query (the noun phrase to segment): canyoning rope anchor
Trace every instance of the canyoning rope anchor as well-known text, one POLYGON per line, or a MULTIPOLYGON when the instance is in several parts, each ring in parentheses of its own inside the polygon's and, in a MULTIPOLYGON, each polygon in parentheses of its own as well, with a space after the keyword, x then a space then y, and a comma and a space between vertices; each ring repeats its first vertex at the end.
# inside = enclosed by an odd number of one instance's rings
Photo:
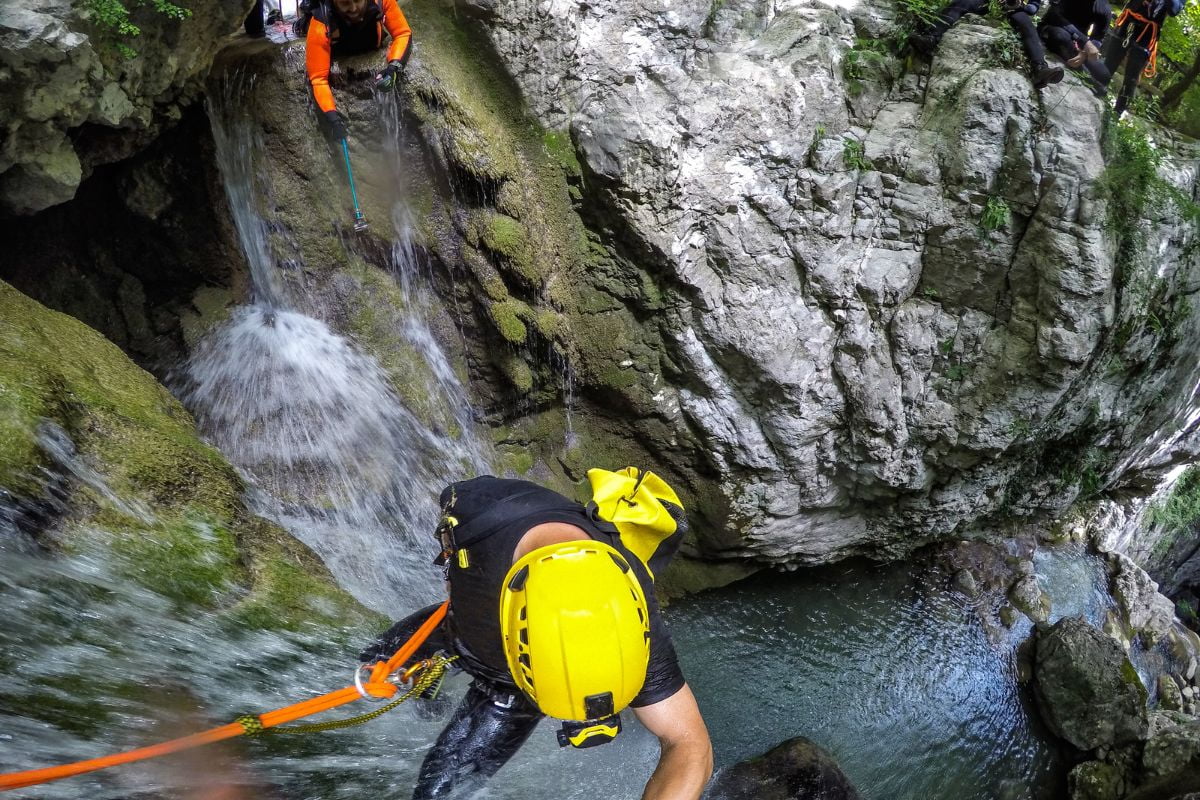
POLYGON ((353 227, 356 232, 362 232, 368 230, 368 224, 360 207, 357 195, 348 149, 348 144, 346 138, 342 138, 340 141, 354 207, 354 222, 353 227))

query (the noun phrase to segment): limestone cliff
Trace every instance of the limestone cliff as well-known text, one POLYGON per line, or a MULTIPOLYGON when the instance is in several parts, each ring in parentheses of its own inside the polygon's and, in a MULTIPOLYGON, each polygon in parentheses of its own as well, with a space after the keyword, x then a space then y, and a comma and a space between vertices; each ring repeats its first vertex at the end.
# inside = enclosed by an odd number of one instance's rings
POLYGON ((246 0, 190 0, 183 4, 191 16, 179 20, 158 12, 147 4, 134 5, 126 24, 141 30, 135 39, 121 35, 98 19, 97 6, 84 0, 14 0, 0 5, 0 148, 0 210, 27 215, 72 199, 80 183, 98 166, 130 157, 155 139, 165 128, 178 121, 184 108, 196 101, 216 49, 240 24, 251 3, 246 0))
MULTIPOLYGON (((969 20, 948 34, 932 64, 898 58, 890 3, 475 2, 452 7, 417 0, 405 6, 418 43, 398 107, 369 90, 375 56, 348 60, 339 68, 334 91, 351 116, 351 148, 372 233, 346 238, 346 189, 337 155, 321 138, 299 69, 302 43, 238 45, 226 51, 208 89, 218 92, 240 73, 260 76, 241 98, 262 125, 275 259, 310 307, 382 359, 405 398, 406 351, 380 322, 403 297, 389 244, 396 230, 407 228, 445 303, 432 322, 445 343, 459 349, 481 413, 510 469, 575 480, 589 463, 641 462, 670 476, 690 500, 701 553, 790 565, 864 554, 895 557, 931 540, 1001 532, 1010 524, 1049 523, 1080 499, 1144 497, 1170 469, 1194 456, 1198 265, 1195 224, 1183 215, 1196 198, 1197 150, 1165 132, 1106 126, 1102 106, 1075 77, 1035 94, 1008 31, 969 20), (401 185, 411 217, 393 223, 396 186, 401 185), (401 150, 401 177, 387 167, 388 147, 401 150)), ((165 321, 159 308, 156 331, 179 340, 188 326, 165 321)), ((204 266, 204 277, 242 291, 238 281, 204 266)), ((72 301, 62 290, 37 296, 58 308, 72 301)), ((215 244, 230 253, 230 224, 221 222, 215 244)), ((191 300, 194 276, 176 300, 191 300)))
MULTIPOLYGON (((932 65, 900 61, 876 41, 894 26, 892 6, 881 3, 588 3, 499 1, 472 4, 540 121, 569 131, 583 170, 583 215, 625 267, 624 279, 658 284, 670 299, 639 319, 640 341, 662 342, 663 352, 648 358, 631 346, 622 363, 638 413, 665 421, 659 454, 720 494, 705 543, 711 548, 784 563, 822 561, 857 552, 884 553, 1017 520, 1053 519, 1079 497, 1151 487, 1167 467, 1194 454, 1198 267, 1195 226, 1167 201, 1137 205, 1134 220, 1104 159, 1102 106, 1075 77, 1037 94, 1005 30, 967 22, 949 33, 932 65)), ((1198 151, 1159 132, 1153 146, 1166 156, 1159 173, 1187 199, 1196 196, 1198 151)))

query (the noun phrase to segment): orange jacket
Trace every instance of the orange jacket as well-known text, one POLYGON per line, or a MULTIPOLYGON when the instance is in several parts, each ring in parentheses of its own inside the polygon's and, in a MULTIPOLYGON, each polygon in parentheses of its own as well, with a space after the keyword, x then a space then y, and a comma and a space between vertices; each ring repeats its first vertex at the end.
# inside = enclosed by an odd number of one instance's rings
MULTIPOLYGON (((310 21, 306 39, 306 72, 313 91, 314 98, 322 112, 336 110, 336 105, 328 81, 334 46, 341 42, 342 32, 338 26, 329 24, 315 16, 310 21)), ((357 30, 357 26, 346 26, 357 34, 364 34, 376 50, 383 45, 385 28, 391 39, 387 54, 387 61, 399 60, 404 57, 410 45, 411 29, 396 0, 381 0, 382 20, 364 20, 358 26, 371 26, 373 30, 357 30)))

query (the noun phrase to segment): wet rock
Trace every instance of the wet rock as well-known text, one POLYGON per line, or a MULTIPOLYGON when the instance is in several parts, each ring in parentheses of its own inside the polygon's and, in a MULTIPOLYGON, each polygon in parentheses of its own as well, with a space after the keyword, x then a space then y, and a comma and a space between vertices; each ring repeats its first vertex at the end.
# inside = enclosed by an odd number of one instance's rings
POLYGON ((1039 626, 1035 636, 1035 687, 1039 710, 1052 732, 1083 751, 1123 744, 1145 738, 1148 727, 1146 704, 1148 695, 1128 657, 1114 640, 1093 628, 1083 618, 1065 618, 1051 627, 1039 626))
POLYGON ((861 796, 830 755, 820 747, 804 737, 796 737, 780 744, 762 756, 741 762, 720 772, 704 795, 705 800, 860 800, 861 796))
POLYGON ((971 572, 964 569, 955 573, 953 577, 953 585, 961 592, 969 597, 973 597, 978 593, 979 588, 975 579, 971 572))
POLYGON ((1015 607, 1035 622, 1046 622, 1049 618, 1051 607, 1051 602, 1049 597, 1041 588, 1036 578, 1032 575, 1028 575, 1018 580, 1013 586, 1009 593, 1009 599, 1015 607))
POLYGON ((1141 634, 1148 644, 1152 644, 1173 628, 1175 622, 1174 605, 1168 598, 1158 593, 1158 584, 1128 557, 1118 553, 1109 554, 1113 573, 1111 581, 1113 595, 1132 629, 1141 634))
POLYGON ((1184 697, 1179 686, 1171 675, 1164 674, 1159 676, 1157 683, 1158 704, 1160 709, 1166 711, 1181 711, 1184 704, 1184 697))
POLYGON ((998 615, 1003 625, 1007 628, 1012 628, 1021 615, 1014 606, 1006 604, 1000 608, 998 615))
POLYGON ((1124 780, 1120 771, 1113 765, 1100 761, 1089 761, 1074 767, 1068 777, 1068 792, 1071 800, 1119 800, 1124 792, 1124 780))
MULTIPOLYGON (((653 389, 678 404, 661 451, 684 446, 708 463, 695 471, 721 513, 708 520, 714 548, 777 563, 818 563, 868 549, 898 550, 967 531, 988 515, 1049 515, 1065 509, 1087 484, 1142 467, 1121 457, 1125 444, 1088 456, 1098 431, 1084 421, 1141 418, 1147 405, 1139 390, 1110 392, 1089 374, 1107 331, 1137 316, 1132 303, 1114 293, 1115 259, 1096 182, 1104 167, 1099 140, 1101 107, 1082 86, 1064 86, 1043 123, 1028 78, 1018 70, 979 67, 1004 32, 964 22, 947 33, 925 82, 888 86, 890 67, 864 82, 829 66, 845 62, 880 4, 670 5, 648 0, 536 5, 522 0, 489 0, 487 35, 544 126, 567 131, 585 174, 587 208, 621 239, 600 238, 678 292, 673 319, 662 321, 663 349, 688 380, 653 389), (1002 199, 1011 213, 1007 224, 983 237, 978 222, 987 204, 1002 199)), ((1195 349, 1200 323, 1191 320, 1172 357, 1187 358, 1195 349)), ((1180 282, 1197 268, 1160 247, 1180 282)), ((1197 172, 1181 165, 1177 180, 1190 192, 1197 172)), ((1194 388, 1180 376, 1179 392, 1194 388)))
MULTIPOLYGON (((1172 775, 1193 764, 1200 768, 1200 719, 1170 711, 1160 711, 1152 714, 1150 720, 1150 736, 1144 748, 1142 761, 1145 775, 1151 778, 1158 778, 1172 775)), ((1197 789, 1200 789, 1200 771, 1196 775, 1197 789)))

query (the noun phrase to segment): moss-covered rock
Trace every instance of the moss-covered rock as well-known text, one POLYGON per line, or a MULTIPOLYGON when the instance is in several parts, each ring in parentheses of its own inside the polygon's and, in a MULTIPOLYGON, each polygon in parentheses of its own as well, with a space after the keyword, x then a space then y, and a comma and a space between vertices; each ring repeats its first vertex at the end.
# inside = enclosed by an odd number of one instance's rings
POLYGON ((47 475, 57 475, 67 503, 56 521, 57 545, 68 552, 98 545, 111 555, 125 576, 184 609, 207 609, 231 613, 245 624, 293 628, 312 621, 341 626, 375 619, 336 585, 323 565, 309 550, 278 527, 251 514, 243 503, 243 482, 220 453, 200 440, 188 411, 148 373, 133 364, 115 345, 73 318, 51 311, 0 281, 0 502, 21 498, 36 502, 47 487, 47 475), (50 431, 62 431, 70 443, 46 440, 50 431))

